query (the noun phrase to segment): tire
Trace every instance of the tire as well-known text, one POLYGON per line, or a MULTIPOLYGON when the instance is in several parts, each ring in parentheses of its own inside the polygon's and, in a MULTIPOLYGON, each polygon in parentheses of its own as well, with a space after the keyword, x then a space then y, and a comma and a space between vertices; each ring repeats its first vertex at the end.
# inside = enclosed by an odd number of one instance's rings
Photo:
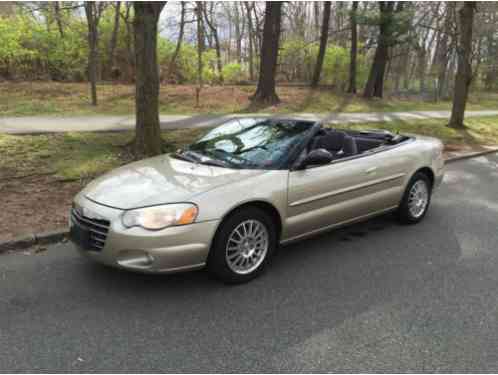
POLYGON ((418 172, 411 179, 408 184, 397 212, 398 219, 403 224, 415 224, 421 221, 425 216, 430 205, 432 189, 432 184, 428 176, 424 173, 418 172), (424 188, 426 192, 425 200, 425 204, 423 200, 424 199, 423 194, 424 188))
POLYGON ((226 218, 221 224, 213 241, 207 264, 208 271, 214 276, 225 283, 235 284, 248 282, 263 272, 275 251, 277 244, 277 235, 274 223, 270 215, 256 207, 247 207, 236 211, 226 218), (246 236, 240 236, 244 231, 246 229, 246 236))

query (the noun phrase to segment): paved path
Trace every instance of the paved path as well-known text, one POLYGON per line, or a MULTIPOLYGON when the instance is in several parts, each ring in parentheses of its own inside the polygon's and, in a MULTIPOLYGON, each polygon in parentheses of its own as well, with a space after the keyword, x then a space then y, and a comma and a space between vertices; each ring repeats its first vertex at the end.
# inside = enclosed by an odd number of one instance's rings
POLYGON ((168 276, 151 276, 129 273, 103 267, 83 259, 69 243, 50 246, 46 251, 30 255, 21 253, 0 255, 0 372, 394 372, 498 372, 498 234, 497 230, 498 194, 497 155, 489 155, 449 165, 441 190, 435 194, 428 216, 419 225, 399 226, 390 215, 282 248, 265 274, 247 285, 225 286, 208 278, 204 271, 168 276))
MULTIPOLYGON (((118 131, 134 129, 135 123, 135 116, 113 116, 95 115, 92 116, 58 117, 50 116, 12 117, 0 118, 0 132, 15 134, 76 131, 118 131)), ((318 120, 330 123, 339 123, 378 122, 398 120, 412 120, 432 118, 449 118, 450 111, 413 111, 411 112, 361 113, 326 113, 322 114, 302 113, 279 115, 272 116, 291 117, 296 117, 313 120, 318 120)), ((229 115, 196 115, 192 116, 178 115, 161 115, 160 120, 162 129, 208 127, 215 126, 224 122, 231 118, 252 116, 261 117, 267 117, 271 115, 258 113, 259 114, 229 115)), ((491 116, 498 115, 498 110, 486 110, 484 111, 466 111, 466 117, 485 116, 491 116)))

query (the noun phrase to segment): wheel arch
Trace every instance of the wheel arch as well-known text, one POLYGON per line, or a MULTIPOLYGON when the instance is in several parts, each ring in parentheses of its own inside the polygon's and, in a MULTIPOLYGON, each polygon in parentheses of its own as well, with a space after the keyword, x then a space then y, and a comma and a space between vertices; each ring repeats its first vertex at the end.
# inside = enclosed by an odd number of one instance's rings
POLYGON ((435 174, 431 168, 426 166, 427 167, 422 167, 416 170, 412 175, 412 177, 418 173, 422 173, 426 175, 429 179, 431 184, 431 189, 434 185, 435 178, 435 174))
POLYGON ((232 215, 236 212, 242 209, 249 207, 255 207, 260 209, 269 214, 276 226, 277 232, 277 240, 279 243, 282 232, 282 218, 280 213, 276 207, 271 203, 267 201, 263 200, 253 200, 251 201, 243 202, 232 208, 222 217, 214 234, 212 243, 214 243, 214 240, 218 234, 224 222, 232 215))

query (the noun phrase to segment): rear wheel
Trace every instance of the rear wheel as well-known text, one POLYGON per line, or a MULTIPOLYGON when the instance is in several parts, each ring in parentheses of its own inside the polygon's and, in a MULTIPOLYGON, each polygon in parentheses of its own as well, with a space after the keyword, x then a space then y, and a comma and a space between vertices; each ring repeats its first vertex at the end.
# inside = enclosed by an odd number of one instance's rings
POLYGON ((430 180, 426 174, 419 172, 414 175, 410 181, 405 192, 401 203, 398 210, 398 217, 401 222, 407 224, 415 224, 422 220, 428 209, 431 199, 432 185, 430 180))
POLYGON ((216 277, 227 283, 242 283, 251 280, 263 271, 274 252, 277 242, 277 237, 271 217, 262 210, 255 207, 247 207, 233 213, 222 223, 215 237, 208 261, 208 270, 216 277))

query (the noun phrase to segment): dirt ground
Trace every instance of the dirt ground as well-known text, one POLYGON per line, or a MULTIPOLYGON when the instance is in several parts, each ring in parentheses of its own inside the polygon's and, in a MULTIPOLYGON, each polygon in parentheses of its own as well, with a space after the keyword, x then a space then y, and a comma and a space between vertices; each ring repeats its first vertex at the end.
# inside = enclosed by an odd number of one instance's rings
POLYGON ((61 182, 50 176, 35 176, 19 179, 13 179, 0 182, 1 205, 0 210, 0 241, 9 240, 18 236, 63 228, 67 226, 70 206, 74 196, 82 187, 79 182, 61 182))

